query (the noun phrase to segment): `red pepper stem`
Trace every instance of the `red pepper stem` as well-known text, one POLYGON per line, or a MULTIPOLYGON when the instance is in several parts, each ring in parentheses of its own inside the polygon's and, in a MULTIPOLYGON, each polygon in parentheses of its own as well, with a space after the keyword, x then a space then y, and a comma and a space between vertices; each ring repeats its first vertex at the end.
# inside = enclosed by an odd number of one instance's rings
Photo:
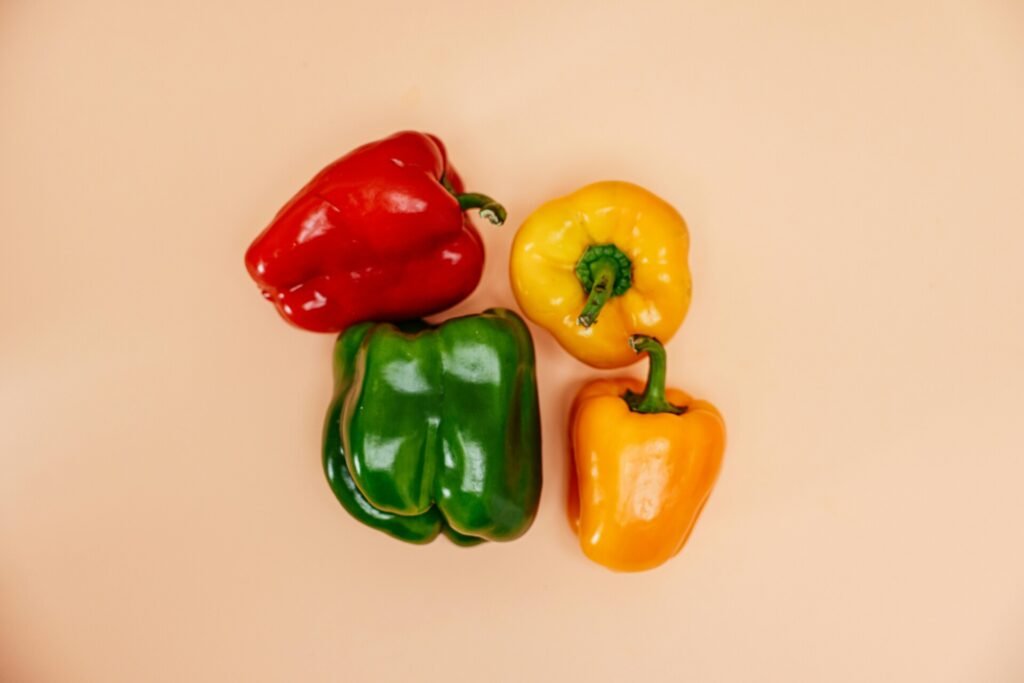
POLYGON ((591 269, 594 279, 585 304, 577 320, 578 324, 586 328, 594 324, 597 320, 599 313, 614 291, 617 273, 618 269, 614 263, 609 260, 603 260, 593 263, 591 269))
POLYGON ((667 354, 662 344, 653 337, 642 335, 632 335, 629 340, 630 346, 638 353, 647 352, 649 360, 649 367, 646 385, 642 394, 637 394, 631 391, 627 391, 624 397, 631 411, 641 413, 669 413, 678 415, 685 412, 686 408, 673 405, 667 399, 665 395, 666 388, 667 354))
POLYGON ((486 195, 477 193, 464 193, 456 195, 461 210, 464 211, 475 208, 480 210, 480 216, 486 219, 495 225, 502 225, 507 217, 507 213, 504 207, 494 199, 486 195))

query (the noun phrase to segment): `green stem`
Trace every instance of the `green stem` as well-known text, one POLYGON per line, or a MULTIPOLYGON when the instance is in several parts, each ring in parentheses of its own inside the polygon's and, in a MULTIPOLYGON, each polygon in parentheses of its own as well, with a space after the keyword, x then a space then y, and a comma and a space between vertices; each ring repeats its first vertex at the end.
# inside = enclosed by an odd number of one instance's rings
POLYGON ((593 283, 586 302, 577 320, 578 324, 584 327, 589 327, 595 323, 601 310, 614 291, 618 267, 613 261, 603 259, 593 263, 590 267, 593 279, 593 283))
POLYGON ((456 195, 460 208, 463 211, 476 208, 480 210, 480 216, 486 219, 495 225, 502 225, 507 217, 507 213, 504 207, 494 199, 486 195, 477 193, 464 193, 456 195))
POLYGON ((641 413, 669 413, 677 415, 686 412, 686 408, 673 405, 667 399, 665 395, 666 386, 667 355, 663 345, 655 338, 643 335, 632 335, 629 340, 630 345, 636 353, 647 352, 649 360, 649 366, 647 382, 643 393, 639 395, 631 391, 627 391, 624 398, 631 411, 641 413))
POLYGON ((596 323, 599 313, 610 298, 623 295, 630 288, 632 280, 632 263, 628 256, 613 243, 598 245, 591 245, 584 252, 575 266, 575 274, 588 298, 577 320, 578 324, 586 328, 596 323))

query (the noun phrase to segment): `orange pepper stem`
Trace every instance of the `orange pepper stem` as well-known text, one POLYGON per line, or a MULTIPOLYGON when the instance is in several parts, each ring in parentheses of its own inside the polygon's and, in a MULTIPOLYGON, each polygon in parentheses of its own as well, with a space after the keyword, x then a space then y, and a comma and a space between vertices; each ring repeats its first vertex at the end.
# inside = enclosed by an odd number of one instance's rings
POLYGON ((623 397, 631 411, 639 413, 668 413, 679 415, 685 413, 687 408, 677 406, 669 402, 665 395, 666 385, 667 355, 663 345, 653 337, 642 335, 632 335, 629 340, 630 345, 636 353, 647 352, 649 360, 649 367, 646 387, 641 395, 628 390, 623 397))

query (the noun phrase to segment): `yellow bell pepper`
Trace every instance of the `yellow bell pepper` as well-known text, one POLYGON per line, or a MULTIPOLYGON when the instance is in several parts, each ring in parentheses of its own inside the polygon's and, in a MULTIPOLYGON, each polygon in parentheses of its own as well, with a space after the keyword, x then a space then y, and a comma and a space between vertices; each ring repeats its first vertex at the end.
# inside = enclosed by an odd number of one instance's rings
POLYGON ((663 347, 653 338, 638 336, 631 339, 633 349, 649 353, 650 367, 646 387, 631 379, 596 380, 584 386, 574 401, 570 423, 570 443, 574 464, 570 471, 569 520, 576 530, 582 550, 591 560, 617 571, 640 571, 657 567, 677 554, 687 539, 710 494, 721 467, 725 444, 725 425, 720 413, 708 402, 695 400, 681 391, 665 388, 666 355, 663 347))
POLYGON ((687 260, 689 238, 686 223, 673 207, 644 188, 625 182, 608 181, 591 184, 565 197, 548 202, 528 217, 517 233, 510 253, 510 282, 520 308, 531 321, 549 330, 566 350, 580 360, 598 368, 622 367, 638 360, 627 341, 634 334, 653 336, 667 343, 681 324, 691 302, 691 280, 687 260))

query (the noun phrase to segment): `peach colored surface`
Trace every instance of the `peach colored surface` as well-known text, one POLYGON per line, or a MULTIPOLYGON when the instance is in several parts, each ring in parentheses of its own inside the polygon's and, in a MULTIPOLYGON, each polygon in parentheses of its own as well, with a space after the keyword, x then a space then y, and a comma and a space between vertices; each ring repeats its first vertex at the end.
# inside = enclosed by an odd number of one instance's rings
POLYGON ((549 2, 4 2, 0 8, 0 679, 5 682, 324 681, 1024 681, 1024 219, 1024 10, 1019 2, 549 2), (407 126, 440 133, 467 179, 506 202, 511 225, 484 231, 491 260, 485 283, 455 313, 512 303, 504 266, 517 222, 542 201, 599 178, 632 179, 674 202, 691 224, 695 299, 687 322, 670 346, 672 382, 719 405, 731 430, 720 484, 682 555, 658 571, 616 576, 584 560, 565 521, 565 413, 571 394, 595 372, 573 361, 536 328, 544 416, 546 486, 536 526, 519 542, 462 550, 440 541, 426 548, 406 546, 349 519, 327 489, 319 467, 320 428, 330 389, 330 337, 299 332, 279 321, 243 272, 242 250, 283 201, 320 166, 357 144, 407 126))

